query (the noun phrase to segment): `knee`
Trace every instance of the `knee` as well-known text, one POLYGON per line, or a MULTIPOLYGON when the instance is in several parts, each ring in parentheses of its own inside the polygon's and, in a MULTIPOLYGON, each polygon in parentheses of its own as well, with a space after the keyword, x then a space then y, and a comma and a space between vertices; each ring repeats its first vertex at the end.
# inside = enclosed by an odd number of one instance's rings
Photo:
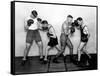
POLYGON ((65 50, 65 45, 63 45, 62 47, 61 45, 61 50, 65 50))
POLYGON ((29 48, 31 45, 32 44, 26 43, 26 48, 29 48))
POLYGON ((78 52, 81 51, 81 48, 78 48, 77 50, 78 52))
POLYGON ((63 40, 59 43, 61 43, 61 48, 65 48, 66 44, 66 41, 63 40))
POLYGON ((64 53, 64 50, 62 50, 61 49, 60 54, 64 53))
POLYGON ((61 52, 63 53, 65 49, 65 47, 63 45, 61 48, 61 52))
POLYGON ((42 41, 41 41, 37 43, 38 45, 38 46, 42 47, 43 45, 42 41))

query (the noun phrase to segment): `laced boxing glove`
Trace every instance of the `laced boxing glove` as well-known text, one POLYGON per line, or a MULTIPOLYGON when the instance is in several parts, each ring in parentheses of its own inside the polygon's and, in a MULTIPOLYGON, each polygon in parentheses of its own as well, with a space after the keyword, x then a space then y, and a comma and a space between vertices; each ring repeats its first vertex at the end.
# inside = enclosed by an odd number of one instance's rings
POLYGON ((30 26, 31 26, 32 23, 33 25, 34 21, 31 19, 30 18, 27 22, 27 25, 30 26))
POLYGON ((78 20, 74 20, 73 25, 77 27, 79 26, 78 22, 76 21, 78 20))
POLYGON ((71 33, 74 33, 75 32, 75 28, 73 26, 69 29, 71 29, 71 33))

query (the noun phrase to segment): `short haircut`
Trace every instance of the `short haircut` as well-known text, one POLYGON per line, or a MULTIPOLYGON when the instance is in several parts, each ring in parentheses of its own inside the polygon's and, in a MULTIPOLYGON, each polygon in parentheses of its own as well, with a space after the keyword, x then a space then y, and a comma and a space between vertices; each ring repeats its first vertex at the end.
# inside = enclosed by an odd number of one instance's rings
POLYGON ((78 20, 74 20, 73 25, 74 26, 78 27, 79 25, 77 21, 78 20))
POLYGON ((82 17, 78 17, 77 20, 82 21, 83 20, 82 17))
POLYGON ((38 14, 36 10, 34 10, 30 13, 35 17, 37 17, 38 14))
POLYGON ((43 20, 42 23, 43 24, 48 24, 47 20, 43 20))
POLYGON ((42 19, 41 18, 37 18, 37 21, 42 22, 42 19))
POLYGON ((69 15, 66 17, 73 18, 73 16, 71 15, 69 15))

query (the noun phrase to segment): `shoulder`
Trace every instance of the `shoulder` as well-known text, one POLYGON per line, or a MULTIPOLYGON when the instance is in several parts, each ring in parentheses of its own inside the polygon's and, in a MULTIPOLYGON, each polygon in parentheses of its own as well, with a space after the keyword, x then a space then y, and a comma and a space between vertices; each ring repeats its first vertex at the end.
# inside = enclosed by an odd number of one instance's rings
POLYGON ((50 24, 49 23, 48 29, 53 30, 54 30, 53 26, 50 24))
POLYGON ((63 25, 67 25, 67 22, 65 21, 64 20, 63 25))
POLYGON ((66 23, 66 21, 64 21, 63 24, 64 26, 66 23))
POLYGON ((65 21, 62 25, 63 29, 64 28, 68 27, 66 25, 66 23, 65 21))
POLYGON ((54 27, 50 24, 48 24, 48 28, 54 27))

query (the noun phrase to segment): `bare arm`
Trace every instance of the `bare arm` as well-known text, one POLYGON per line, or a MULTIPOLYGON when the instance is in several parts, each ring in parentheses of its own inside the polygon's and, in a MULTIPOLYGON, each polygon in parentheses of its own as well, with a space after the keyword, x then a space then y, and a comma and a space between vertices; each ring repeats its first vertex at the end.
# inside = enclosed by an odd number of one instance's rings
POLYGON ((37 24, 39 30, 44 30, 42 28, 42 24, 38 23, 37 24))
POLYGON ((50 34, 51 34, 53 35, 49 37, 51 37, 56 38, 56 34, 54 28, 52 26, 49 30, 50 34))
POLYGON ((24 30, 26 33, 29 27, 27 24, 27 20, 24 20, 24 30))
POLYGON ((62 24, 62 29, 65 35, 69 35, 70 32, 69 29, 65 23, 62 24))
POLYGON ((87 34, 89 39, 90 35, 90 34, 88 29, 86 25, 84 29, 84 34, 87 34))

